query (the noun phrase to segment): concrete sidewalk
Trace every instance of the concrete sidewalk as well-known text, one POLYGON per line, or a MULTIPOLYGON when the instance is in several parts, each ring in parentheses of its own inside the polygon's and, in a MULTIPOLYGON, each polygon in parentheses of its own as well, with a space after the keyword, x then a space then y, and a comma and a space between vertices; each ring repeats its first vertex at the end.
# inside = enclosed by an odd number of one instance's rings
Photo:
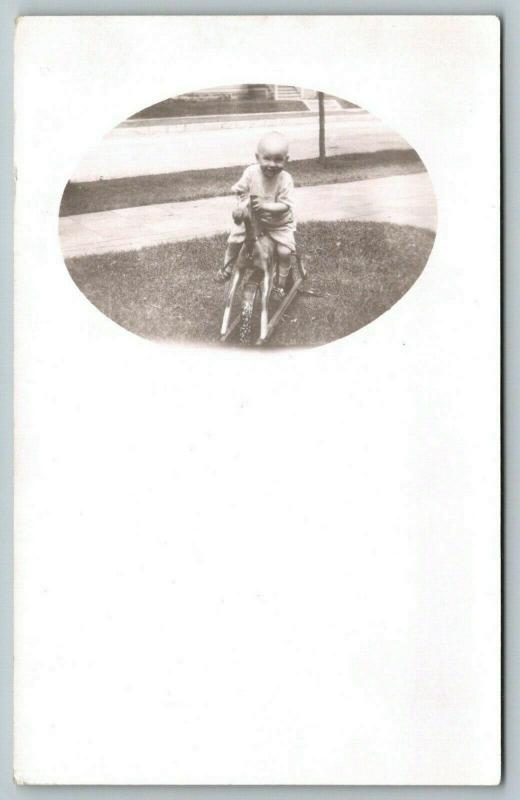
MULTIPOLYGON (((65 258, 118 251, 129 251, 156 245, 209 236, 229 230, 234 199, 229 196, 191 201, 159 204, 65 217, 60 218, 59 227, 62 251, 65 258)), ((314 220, 359 220, 388 222, 436 230, 436 204, 428 173, 421 173, 351 182, 305 187, 296 190, 297 218, 299 222, 314 220)))

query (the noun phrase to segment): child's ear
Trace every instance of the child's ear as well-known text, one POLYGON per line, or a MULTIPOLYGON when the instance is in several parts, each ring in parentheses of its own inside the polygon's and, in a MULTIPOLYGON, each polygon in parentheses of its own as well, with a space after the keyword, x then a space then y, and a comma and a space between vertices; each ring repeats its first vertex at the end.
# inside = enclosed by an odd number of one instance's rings
POLYGON ((256 159, 257 163, 259 161, 259 157, 258 153, 255 154, 256 159))

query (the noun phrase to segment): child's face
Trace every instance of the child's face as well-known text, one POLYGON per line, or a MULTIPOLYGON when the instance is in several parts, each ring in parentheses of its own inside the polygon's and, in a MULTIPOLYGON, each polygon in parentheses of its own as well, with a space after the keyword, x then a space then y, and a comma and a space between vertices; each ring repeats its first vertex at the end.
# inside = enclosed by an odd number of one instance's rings
POLYGON ((256 155, 257 161, 263 173, 268 176, 273 176, 279 173, 286 166, 288 159, 287 151, 282 147, 276 146, 272 147, 266 146, 261 146, 256 155))

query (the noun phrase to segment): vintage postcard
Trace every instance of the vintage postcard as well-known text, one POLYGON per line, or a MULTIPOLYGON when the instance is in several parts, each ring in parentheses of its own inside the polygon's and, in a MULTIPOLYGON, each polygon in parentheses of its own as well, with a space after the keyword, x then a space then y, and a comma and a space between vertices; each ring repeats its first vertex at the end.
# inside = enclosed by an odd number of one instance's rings
POLYGON ((491 16, 328 16, 173 17, 23 17, 17 23, 15 55, 15 781, 28 784, 494 785, 500 781, 500 326, 499 21, 491 16))

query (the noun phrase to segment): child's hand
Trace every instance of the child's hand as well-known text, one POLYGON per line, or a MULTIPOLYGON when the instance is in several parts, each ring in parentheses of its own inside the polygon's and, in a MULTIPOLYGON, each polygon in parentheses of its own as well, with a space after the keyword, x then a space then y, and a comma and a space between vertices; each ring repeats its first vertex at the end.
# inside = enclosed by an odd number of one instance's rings
POLYGON ((238 224, 242 223, 244 214, 243 209, 239 207, 235 207, 237 208, 233 209, 232 216, 235 223, 238 224))
POLYGON ((251 204, 254 211, 259 213, 263 211, 264 209, 264 204, 260 198, 256 196, 255 197, 251 197, 251 204))
POLYGON ((265 224, 270 224, 273 219, 273 214, 271 208, 272 204, 267 201, 263 201, 255 197, 251 199, 251 204, 254 211, 258 215, 261 222, 265 224))

